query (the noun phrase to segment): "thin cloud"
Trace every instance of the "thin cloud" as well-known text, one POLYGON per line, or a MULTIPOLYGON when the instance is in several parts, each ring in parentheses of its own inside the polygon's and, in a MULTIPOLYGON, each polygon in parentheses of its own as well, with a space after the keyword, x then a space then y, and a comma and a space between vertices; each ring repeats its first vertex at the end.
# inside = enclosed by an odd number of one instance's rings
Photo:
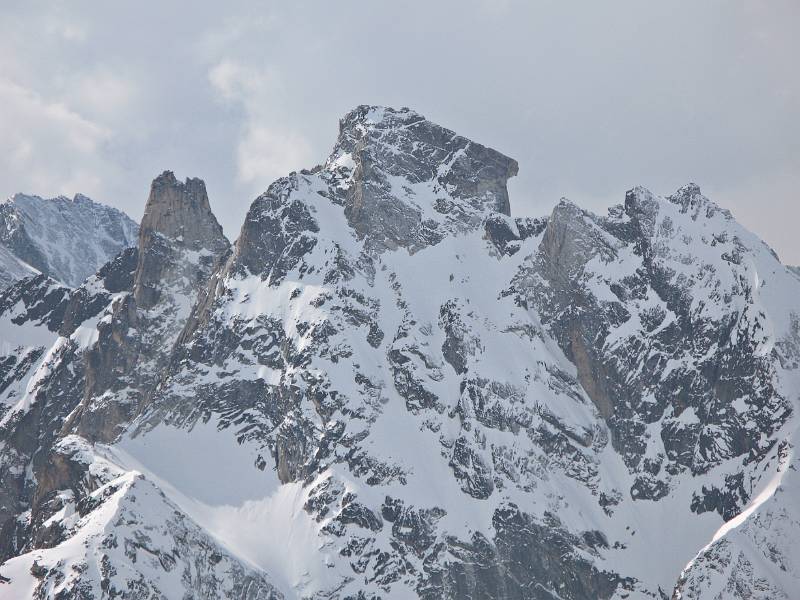
POLYGON ((48 101, 35 91, 5 79, 0 79, 0 103, 4 107, 0 114, 0 155, 6 157, 0 164, 0 178, 9 181, 15 181, 19 191, 28 191, 45 195, 68 194, 77 189, 83 189, 90 193, 100 192, 100 175, 111 170, 102 157, 102 149, 112 136, 110 130, 87 119, 61 103, 48 101))
POLYGON ((275 99, 285 93, 281 78, 274 69, 258 69, 227 60, 213 67, 208 74, 210 82, 225 101, 241 105, 244 112, 242 127, 236 150, 238 179, 256 192, 265 189, 273 180, 306 166, 313 156, 311 143, 296 131, 284 128, 275 122, 275 99))

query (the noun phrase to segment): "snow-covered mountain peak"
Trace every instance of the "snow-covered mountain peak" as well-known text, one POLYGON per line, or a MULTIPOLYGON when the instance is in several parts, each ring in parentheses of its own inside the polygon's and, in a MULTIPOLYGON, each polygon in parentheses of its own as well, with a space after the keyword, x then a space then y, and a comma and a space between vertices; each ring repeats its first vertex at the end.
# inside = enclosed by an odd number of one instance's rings
POLYGON ((648 189, 639 184, 626 192, 624 206, 626 214, 632 215, 644 211, 648 211, 658 200, 656 196, 648 189))
POLYGON ((72 198, 62 195, 51 198, 44 198, 38 195, 19 193, 15 193, 4 201, 3 204, 15 206, 27 215, 31 216, 43 210, 51 210, 60 213, 67 219, 74 218, 70 215, 77 210, 85 212, 104 213, 126 217, 124 213, 117 209, 95 201, 84 194, 76 193, 72 198))
POLYGON ((127 251, 74 291, 39 276, 0 294, 0 341, 15 341, 0 358, 0 532, 0 593, 98 597, 130 589, 132 600, 150 596, 370 600, 379 598, 581 600, 664 600, 674 589, 685 598, 729 598, 721 588, 769 590, 762 597, 792 597, 800 572, 792 553, 800 534, 791 448, 796 442, 800 354, 799 281, 760 241, 690 185, 665 198, 637 186, 603 216, 563 199, 546 219, 511 219, 505 185, 515 162, 406 110, 361 106, 346 116, 333 155, 323 166, 282 177, 253 202, 233 252, 219 230, 201 180, 179 181, 168 171, 153 182, 139 249, 127 251))
MULTIPOLYGON (((18 259, 36 271, 44 273, 70 286, 75 287, 123 249, 135 245, 138 233, 138 225, 126 215, 117 209, 98 203, 83 195, 77 194, 71 199, 64 196, 48 199, 37 196, 17 193, 0 205, 0 243, 18 259)), ((16 279, 10 274, 20 271, 15 265, 3 260, 0 266, 10 280, 16 279)), ((0 273, 0 282, 5 278, 0 273)))
POLYGON ((73 197, 73 202, 80 203, 93 203, 94 201, 90 198, 80 193, 76 193, 73 197))
POLYGON ((387 250, 403 249, 412 254, 441 242, 450 236, 479 230, 491 216, 510 214, 506 183, 517 171, 516 161, 429 121, 411 110, 368 106, 360 106, 346 115, 340 123, 340 135, 330 156, 323 166, 291 174, 274 182, 251 206, 236 244, 236 251, 228 268, 241 274, 254 274, 277 285, 289 269, 302 267, 303 257, 323 237, 335 241, 338 252, 377 254, 387 250))
POLYGON ((714 202, 702 194, 699 186, 695 183, 687 183, 679 188, 675 193, 663 197, 655 195, 648 189, 640 185, 633 188, 626 193, 624 211, 632 217, 647 212, 652 213, 661 204, 667 203, 675 206, 680 214, 688 215, 693 220, 700 218, 712 218, 718 215, 727 220, 736 222, 729 211, 720 207, 714 202))
POLYGON ((722 215, 725 219, 733 221, 733 217, 729 211, 720 207, 702 194, 698 185, 694 183, 688 183, 680 188, 673 194, 665 198, 670 202, 678 206, 682 214, 689 214, 694 221, 703 216, 710 218, 718 214, 722 215))
POLYGON ((404 107, 397 109, 390 107, 375 105, 359 105, 350 111, 341 118, 339 124, 340 134, 340 141, 344 138, 356 138, 363 135, 370 129, 386 129, 400 127, 416 122, 425 120, 424 116, 411 109, 404 107))
POLYGON ((517 162, 496 151, 474 142, 428 120, 412 110, 360 105, 341 120, 339 138, 324 168, 331 173, 344 174, 347 178, 339 183, 346 217, 358 236, 367 240, 371 249, 379 250, 403 247, 412 252, 440 241, 449 234, 474 229, 491 213, 498 212, 509 215, 510 207, 506 183, 518 170, 517 162))

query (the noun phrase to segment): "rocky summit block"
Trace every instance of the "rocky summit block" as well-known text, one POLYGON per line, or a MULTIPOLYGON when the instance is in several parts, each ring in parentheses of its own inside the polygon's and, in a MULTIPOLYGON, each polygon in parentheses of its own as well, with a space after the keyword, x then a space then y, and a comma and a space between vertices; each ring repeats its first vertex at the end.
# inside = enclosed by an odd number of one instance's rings
POLYGON ((140 253, 135 277, 134 296, 140 307, 151 308, 159 301, 159 290, 165 286, 178 285, 181 279, 188 280, 188 286, 193 288, 198 282, 197 274, 185 272, 183 254, 190 253, 205 266, 206 271, 210 270, 214 259, 228 250, 229 243, 211 210, 204 181, 194 178, 187 178, 185 182, 179 182, 171 171, 166 171, 153 180, 140 229, 139 242, 140 253))
POLYGON ((345 198, 345 211, 348 221, 360 236, 367 237, 375 248, 404 247, 413 251, 439 240, 449 232, 466 230, 479 225, 484 218, 494 212, 511 215, 506 181, 518 173, 517 162, 496 151, 474 142, 432 122, 412 110, 369 106, 360 106, 346 115, 340 122, 339 138, 325 166, 344 166, 353 168, 352 181, 345 198))

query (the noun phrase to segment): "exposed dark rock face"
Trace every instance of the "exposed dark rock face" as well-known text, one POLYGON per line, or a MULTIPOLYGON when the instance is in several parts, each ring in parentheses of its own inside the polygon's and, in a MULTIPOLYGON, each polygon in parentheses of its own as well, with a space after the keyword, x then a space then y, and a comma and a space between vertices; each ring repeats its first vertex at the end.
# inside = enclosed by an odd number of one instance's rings
POLYGON ((113 441, 141 409, 158 380, 161 368, 168 362, 172 347, 189 318, 191 309, 206 286, 213 269, 230 246, 212 212, 202 179, 188 179, 182 184, 167 170, 153 181, 140 230, 139 248, 132 277, 119 278, 114 284, 128 284, 127 293, 117 297, 107 310, 107 318, 97 325, 97 341, 86 353, 87 366, 84 399, 67 424, 67 428, 91 440, 113 441))
MULTIPOLYGON (((60 477, 52 475, 60 463, 49 451, 62 434, 62 429, 83 400, 87 389, 87 335, 94 326, 93 321, 106 309, 114 294, 121 292, 120 285, 131 284, 137 250, 129 249, 107 264, 81 287, 71 290, 42 275, 19 282, 0 294, 0 315, 18 334, 21 342, 34 344, 15 346, 1 361, 7 367, 2 384, 3 419, 0 425, 0 456, 3 466, 0 476, 3 497, 0 515, 3 545, 0 550, 5 557, 24 547, 32 547, 43 534, 33 532, 51 515, 53 499, 65 481, 73 479, 74 470, 67 469, 60 477), (29 519, 26 523, 14 517, 29 510, 29 519)), ((109 373, 119 372, 116 363, 109 373)))
POLYGON ((501 254, 512 255, 519 251, 523 240, 541 235, 545 231, 547 224, 547 219, 518 218, 514 219, 500 214, 488 217, 484 224, 486 236, 501 254))
POLYGON ((494 544, 476 534, 470 544, 456 544, 448 550, 460 560, 451 562, 446 570, 436 576, 436 585, 421 591, 420 598, 440 598, 443 591, 447 598, 498 598, 518 600, 549 600, 553 598, 592 600, 612 597, 618 588, 624 589, 629 582, 623 582, 616 574, 597 571, 581 553, 593 554, 597 552, 587 540, 566 533, 555 515, 546 515, 543 522, 537 523, 513 504, 495 512, 493 525, 497 533, 494 544))
MULTIPOLYGON (((639 187, 627 193, 624 207, 614 208, 608 218, 597 218, 564 201, 553 212, 538 253, 518 280, 522 303, 535 307, 563 350, 577 368, 579 380, 610 427, 614 444, 630 467, 641 474, 631 491, 635 497, 657 499, 668 492, 671 478, 686 470, 697 476, 734 457, 750 462, 762 460, 775 443, 767 440, 789 419, 792 404, 776 386, 776 355, 764 350, 768 344, 766 316, 755 301, 760 283, 750 274, 755 268, 741 258, 748 249, 735 235, 726 232, 733 219, 701 195, 697 186, 688 185, 663 202, 639 187), (645 461, 648 443, 645 431, 652 423, 659 426, 661 452, 645 461), (715 255, 717 264, 702 263, 688 252, 715 255)), ((715 486, 698 490, 692 506, 695 511, 716 510, 727 519, 740 511, 749 494, 731 481, 720 490, 715 486)))
MULTIPOLYGON (((27 278, 16 285, 0 292, 0 308, 13 324, 20 326, 29 322, 44 326, 46 330, 54 333, 58 331, 64 318, 71 294, 70 290, 44 275, 27 278)), ((20 342, 26 341, 21 338, 20 342)))
POLYGON ((227 251, 229 244, 210 208, 204 182, 196 177, 180 183, 171 171, 166 171, 153 181, 140 228, 139 245, 140 253, 135 276, 134 299, 140 309, 151 309, 159 303, 163 287, 171 293, 176 286, 182 291, 192 292, 203 285, 216 259, 227 251))
POLYGON ((312 250, 316 242, 316 234, 319 230, 319 226, 306 205, 300 200, 290 198, 291 191, 298 188, 298 179, 296 175, 272 184, 265 194, 256 199, 247 214, 239 239, 236 244, 236 262, 230 266, 241 274, 249 273, 258 275, 273 286, 280 284, 288 272, 298 267, 303 256, 312 250))
POLYGON ((505 182, 519 171, 516 161, 431 122, 411 110, 360 106, 341 119, 339 139, 328 164, 353 165, 353 182, 345 197, 345 216, 358 235, 369 239, 369 245, 379 249, 403 247, 412 252, 440 240, 451 232, 475 227, 489 214, 495 212, 510 215, 510 206, 505 182))
POLYGON ((55 441, 64 419, 80 400, 80 383, 84 367, 76 342, 70 337, 59 337, 58 332, 67 323, 73 328, 80 324, 81 319, 95 317, 89 312, 95 304, 90 297, 86 304, 76 305, 72 303, 73 291, 41 275, 17 283, 0 294, 0 311, 6 330, 19 339, 18 344, 4 351, 3 364, 8 366, 2 385, 3 416, 0 423, 0 533, 2 557, 12 556, 31 543, 30 524, 37 515, 33 499, 40 497, 37 480, 32 475, 50 463, 49 450, 55 441), (30 510, 28 522, 20 521, 19 515, 30 510))

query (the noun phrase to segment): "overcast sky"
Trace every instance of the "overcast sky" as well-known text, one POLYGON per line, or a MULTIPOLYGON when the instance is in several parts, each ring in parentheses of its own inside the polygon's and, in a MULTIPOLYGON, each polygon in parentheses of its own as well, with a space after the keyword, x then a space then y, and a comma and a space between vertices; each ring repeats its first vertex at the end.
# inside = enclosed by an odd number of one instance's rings
POLYGON ((214 209, 230 238, 235 238, 249 203, 277 177, 322 162, 335 141, 339 117, 359 103, 410 106, 436 122, 518 159, 521 173, 510 184, 514 214, 545 215, 563 195, 596 212, 623 200, 625 191, 638 183, 664 196, 690 180, 769 242, 787 263, 800 263, 800 4, 797 0, 753 1, 588 2, 489 0, 402 2, 169 2, 25 1, 4 1, 0 18, 0 195, 21 191, 46 196, 81 192, 140 217, 152 178, 165 169, 205 179, 214 209))

